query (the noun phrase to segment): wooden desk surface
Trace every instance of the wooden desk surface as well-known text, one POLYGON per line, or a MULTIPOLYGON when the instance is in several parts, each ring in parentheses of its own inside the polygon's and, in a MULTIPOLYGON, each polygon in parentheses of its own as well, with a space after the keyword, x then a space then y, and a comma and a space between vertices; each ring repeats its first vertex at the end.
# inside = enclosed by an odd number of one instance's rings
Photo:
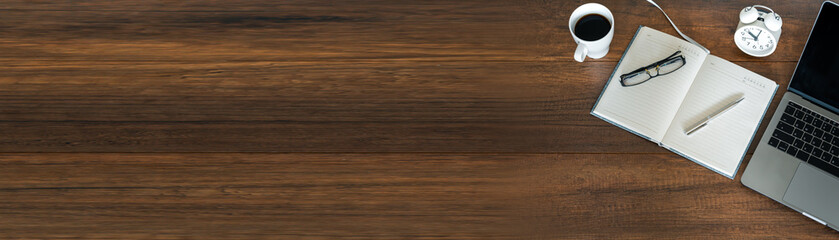
MULTIPOLYGON (((578 63, 572 59, 574 44, 567 29, 568 15, 584 1, 226 1, 215 0, 151 1, 40 1, 5 0, 0 8, 0 158, 0 238, 123 238, 182 239, 245 238, 329 239, 676 238, 839 238, 839 234, 741 185, 738 179, 730 180, 590 115, 589 111, 636 28, 641 24, 676 35, 659 11, 644 1, 601 0, 617 18, 614 41, 606 58, 578 63)), ((740 52, 730 39, 737 24, 739 10, 755 1, 658 1, 683 31, 718 55, 778 82, 782 86, 769 110, 776 110, 822 1, 811 0, 762 1, 782 14, 784 22, 779 50, 767 58, 752 58, 740 52)))

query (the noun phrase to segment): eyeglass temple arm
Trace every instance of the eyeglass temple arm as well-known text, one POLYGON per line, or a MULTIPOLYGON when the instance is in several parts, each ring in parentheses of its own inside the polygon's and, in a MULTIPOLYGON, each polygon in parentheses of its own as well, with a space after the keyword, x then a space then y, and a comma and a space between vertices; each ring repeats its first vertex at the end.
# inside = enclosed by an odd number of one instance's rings
POLYGON ((650 68, 648 67, 659 65, 671 60, 678 55, 681 54, 681 51, 679 50, 667 57, 652 64, 644 68, 650 68))
POLYGON ((666 60, 672 58, 681 53, 681 51, 679 50, 677 51, 666 58, 663 60, 666 60))
POLYGON ((665 16, 670 23, 681 36, 693 44, 703 49, 706 53, 710 53, 710 51, 706 48, 689 37, 681 32, 679 29, 673 22, 662 8, 652 0, 646 0, 660 10, 665 16))

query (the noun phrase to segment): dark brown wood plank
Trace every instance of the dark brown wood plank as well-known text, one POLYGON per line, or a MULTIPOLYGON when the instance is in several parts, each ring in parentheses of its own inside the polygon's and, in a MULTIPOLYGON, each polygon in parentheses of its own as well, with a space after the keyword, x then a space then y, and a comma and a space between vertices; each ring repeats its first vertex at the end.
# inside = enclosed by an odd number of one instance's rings
POLYGON ((353 155, 269 154, 3 154, 0 158, 0 239, 55 239, 59 238, 130 239, 388 239, 400 238, 435 239, 494 239, 512 236, 504 221, 509 221, 510 207, 503 190, 510 182, 509 163, 512 157, 487 155, 393 155, 360 154, 353 155))
MULTIPOLYGON (((518 35, 521 45, 536 43, 528 49, 543 47, 542 51, 553 49, 562 49, 564 53, 574 52, 574 45, 567 30, 567 18, 573 9, 586 1, 504 1, 482 2, 456 1, 411 2, 375 1, 334 1, 329 4, 315 4, 305 1, 284 1, 280 2, 260 1, 233 2, 227 1, 199 0, 181 1, 177 3, 166 1, 86 1, 82 3, 74 1, 53 1, 37 2, 16 0, 7 2, 0 10, 10 12, 50 12, 57 15, 65 15, 69 11, 78 17, 68 17, 81 20, 60 22, 56 25, 73 26, 86 25, 92 27, 104 25, 111 26, 110 30, 132 30, 119 27, 132 18, 147 17, 159 18, 153 23, 160 27, 164 25, 185 25, 201 23, 205 27, 219 23, 224 24, 238 23, 265 30, 280 24, 322 22, 371 20, 390 21, 396 20, 424 24, 429 22, 446 21, 455 24, 462 24, 458 20, 480 20, 500 23, 514 21, 518 27, 511 32, 491 32, 499 38, 507 38, 518 35), (311 16, 314 11, 335 15, 311 16), (203 19, 198 21, 182 21, 186 19, 196 19, 195 15, 203 19), (87 14, 95 14, 96 18, 83 18, 87 14), (177 17, 166 13, 175 13, 183 16, 177 17), (108 19, 121 21, 100 21, 108 19)), ((777 0, 762 3, 777 9, 784 19, 784 33, 781 40, 790 40, 769 58, 753 58, 739 52, 733 44, 732 34, 737 25, 739 10, 751 4, 744 1, 714 1, 708 0, 689 2, 661 0, 657 2, 668 11, 675 22, 684 29, 686 33, 711 49, 716 55, 735 61, 796 61, 822 1, 805 0, 785 1, 777 0)), ((615 44, 625 46, 638 25, 645 25, 677 35, 661 13, 645 1, 624 1, 612 0, 599 2, 610 8, 617 18, 615 44)), ((37 13, 27 17, 35 20, 22 25, 40 25, 48 23, 50 19, 37 19, 37 13)), ((616 61, 621 52, 613 52, 604 61, 616 61)), ((567 61, 573 61, 568 53, 557 57, 567 61)), ((434 36, 440 34, 432 29, 425 29, 434 36)), ((447 26, 437 26, 442 32, 447 26)))
POLYGON ((533 154, 521 155, 483 154, 193 154, 1 154, 0 159, 0 238, 152 238, 161 239, 184 238, 384 239, 403 238, 440 239, 490 239, 513 238, 533 239, 630 238, 794 238, 827 239, 839 237, 837 233, 733 181, 673 154, 533 154))
MULTIPOLYGON (((73 1, 9 1, 0 10, 0 124, 0 151, 18 152, 406 152, 664 152, 656 147, 587 114, 638 24, 642 24, 675 34, 658 11, 643 1, 604 1, 620 20, 610 55, 603 59, 577 63, 570 59, 573 43, 566 29, 568 13, 582 2, 494 1, 463 1, 404 3, 387 1, 341 2, 326 4, 298 1, 267 2, 189 1, 173 4, 156 1, 87 1, 81 5, 73 1)), ((724 3, 660 1, 683 30, 721 56, 786 85, 820 3, 813 1, 767 2, 785 16, 782 50, 767 58, 746 57, 727 39, 736 24, 736 12, 748 3, 737 1, 724 3)))
MULTIPOLYGON (((587 114, 605 82, 600 79, 577 75, 567 75, 554 81, 537 76, 538 82, 518 85, 519 90, 530 92, 529 97, 516 99, 519 103, 505 103, 495 99, 457 99, 456 92, 450 93, 451 99, 432 97, 443 93, 426 92, 427 97, 405 97, 378 95, 376 100, 364 99, 299 99, 281 96, 270 96, 272 87, 243 90, 255 96, 167 96, 120 94, 105 87, 64 85, 58 87, 67 95, 53 96, 40 96, 42 87, 23 86, 5 91, 5 113, 3 151, 174 151, 370 151, 374 150, 397 151, 437 151, 442 150, 479 151, 548 151, 609 152, 656 151, 649 144, 587 114), (594 134, 585 144, 562 141, 571 136, 594 134), (545 91, 539 88, 560 90, 545 91)), ((794 65, 775 63, 743 63, 747 67, 752 67, 775 79, 788 79, 794 65)), ((144 90, 176 94, 180 91, 191 91, 174 86, 162 86, 144 90)), ((615 65, 607 63, 591 63, 595 66, 574 65, 580 72, 593 71, 599 67, 615 65)), ((236 91, 237 86, 220 83, 215 88, 236 91)), ((546 67, 543 71, 566 71, 561 67, 546 67)), ((417 91, 405 90, 395 94, 424 94, 417 91)), ((592 73, 607 79, 609 73, 592 73)), ((44 82, 43 87, 57 85, 44 82)))

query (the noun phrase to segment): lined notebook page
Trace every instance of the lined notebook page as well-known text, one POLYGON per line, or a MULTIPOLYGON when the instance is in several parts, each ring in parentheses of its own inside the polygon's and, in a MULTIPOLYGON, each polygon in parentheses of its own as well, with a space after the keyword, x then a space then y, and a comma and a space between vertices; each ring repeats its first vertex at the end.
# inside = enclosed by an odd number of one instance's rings
POLYGON ((647 27, 641 27, 605 89, 592 112, 618 125, 646 136, 657 142, 660 142, 707 54, 702 49, 683 40, 647 27), (642 84, 624 88, 620 83, 620 75, 625 74, 663 59, 676 52, 681 49, 683 55, 686 59, 686 65, 672 73, 654 78, 642 84))
POLYGON ((712 55, 707 57, 705 61, 662 142, 666 146, 706 166, 732 178, 735 173, 777 87, 777 83, 718 57, 712 55), (742 97, 746 98, 730 110, 711 121, 708 125, 688 136, 685 132, 696 123, 730 103, 742 97))

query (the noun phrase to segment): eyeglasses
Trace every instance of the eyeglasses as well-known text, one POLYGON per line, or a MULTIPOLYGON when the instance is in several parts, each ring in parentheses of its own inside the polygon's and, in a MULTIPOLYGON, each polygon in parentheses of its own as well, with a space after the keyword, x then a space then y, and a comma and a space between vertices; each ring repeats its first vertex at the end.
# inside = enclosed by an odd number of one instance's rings
POLYGON ((686 64, 685 58, 681 55, 681 51, 676 51, 675 53, 664 59, 626 74, 620 75, 620 82, 622 86, 626 87, 638 85, 656 77, 674 72, 682 67, 686 64))

